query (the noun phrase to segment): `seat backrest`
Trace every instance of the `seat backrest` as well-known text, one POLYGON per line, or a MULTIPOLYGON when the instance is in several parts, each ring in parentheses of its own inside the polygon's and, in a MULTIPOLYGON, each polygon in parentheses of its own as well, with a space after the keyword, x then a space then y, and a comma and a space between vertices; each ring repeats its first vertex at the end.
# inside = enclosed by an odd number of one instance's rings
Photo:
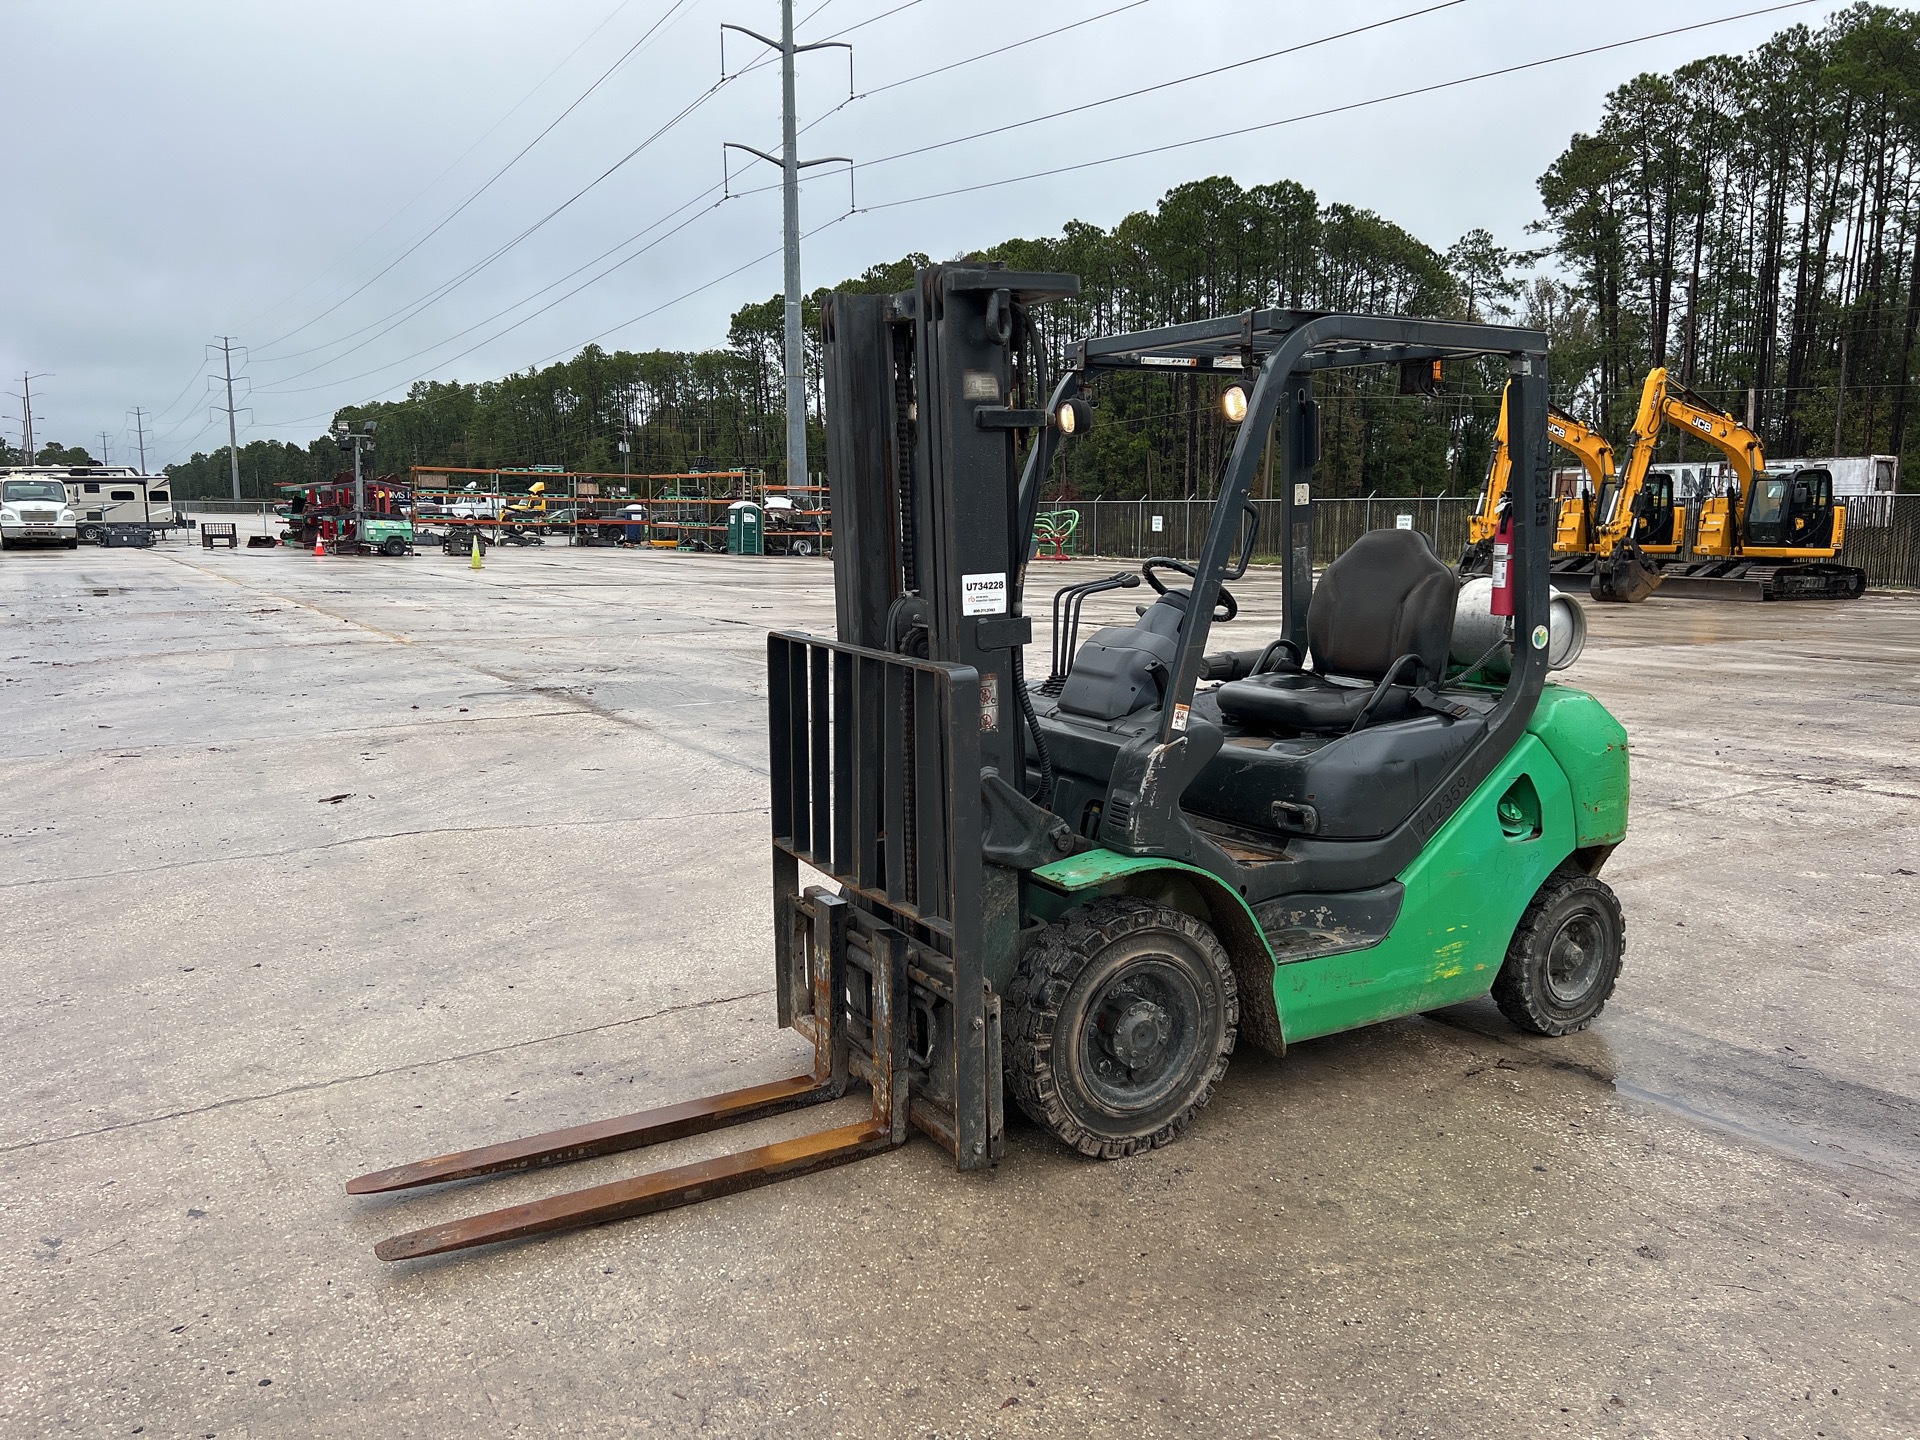
POLYGON ((1313 592, 1307 621, 1314 669, 1324 673, 1378 681, 1401 655, 1414 654, 1422 666, 1421 678, 1431 682, 1442 675, 1450 647, 1458 583, 1455 573, 1436 556, 1425 536, 1413 530, 1379 529, 1366 532, 1327 568, 1313 592))

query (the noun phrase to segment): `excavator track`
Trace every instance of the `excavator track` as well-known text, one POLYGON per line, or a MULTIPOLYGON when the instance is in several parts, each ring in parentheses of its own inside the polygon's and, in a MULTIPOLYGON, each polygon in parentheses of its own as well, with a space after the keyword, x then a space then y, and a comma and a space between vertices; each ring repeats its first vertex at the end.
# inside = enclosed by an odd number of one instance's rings
POLYGON ((1659 586, 1661 593, 1690 598, 1713 598, 1757 601, 1852 600, 1865 593, 1867 578, 1865 570, 1824 562, 1787 562, 1734 558, 1728 559, 1682 561, 1662 568, 1659 586))

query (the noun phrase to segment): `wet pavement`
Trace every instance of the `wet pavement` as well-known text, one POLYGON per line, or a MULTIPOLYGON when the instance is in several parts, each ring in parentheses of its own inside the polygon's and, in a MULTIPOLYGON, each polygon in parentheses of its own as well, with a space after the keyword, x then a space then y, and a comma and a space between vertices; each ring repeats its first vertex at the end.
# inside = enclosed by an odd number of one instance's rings
MULTIPOLYGON (((11 553, 0 564, 0 795, 0 1082, 0 1203, 6 1218, 0 1433, 169 1436, 398 1435, 1160 1436, 1270 1434, 1912 1436, 1920 1425, 1920 596, 1794 607, 1669 600, 1590 610, 1589 648, 1568 676, 1613 707, 1633 737, 1633 831, 1606 871, 1628 914, 1628 964, 1595 1029, 1558 1042, 1515 1034, 1486 1001, 1298 1046, 1282 1061, 1243 1051, 1191 1135, 1170 1149, 1114 1165, 1078 1160, 1020 1121, 997 1173, 960 1177, 931 1144, 713 1205, 471 1256, 386 1267, 370 1251, 383 1234, 633 1171, 633 1156, 409 1198, 349 1201, 344 1179, 388 1163, 799 1072, 806 1057, 772 1019, 764 782, 764 630, 831 627, 828 564, 559 548, 349 562, 278 551, 202 552, 174 539, 153 550, 11 553)), ((1271 630, 1278 582, 1258 572, 1241 583, 1243 645, 1271 630)), ((1028 603, 1096 567, 1040 564, 1028 603)), ((658 1164, 720 1152, 725 1136, 661 1146, 658 1164)), ((815 1116, 757 1126, 755 1140, 802 1131, 815 1116)))

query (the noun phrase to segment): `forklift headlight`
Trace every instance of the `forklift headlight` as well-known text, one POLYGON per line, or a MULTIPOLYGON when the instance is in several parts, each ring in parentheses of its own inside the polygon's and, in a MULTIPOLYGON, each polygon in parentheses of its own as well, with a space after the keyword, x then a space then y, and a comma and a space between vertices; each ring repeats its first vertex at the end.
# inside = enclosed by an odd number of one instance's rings
POLYGON ((1231 386, 1224 391, 1221 397, 1221 410, 1228 422, 1237 425, 1244 421, 1248 412, 1248 394, 1241 386, 1231 386))
POLYGON ((1092 422, 1091 408, 1083 398, 1074 397, 1065 401, 1057 408, 1054 418, 1056 427, 1063 436, 1083 435, 1090 430, 1092 422))

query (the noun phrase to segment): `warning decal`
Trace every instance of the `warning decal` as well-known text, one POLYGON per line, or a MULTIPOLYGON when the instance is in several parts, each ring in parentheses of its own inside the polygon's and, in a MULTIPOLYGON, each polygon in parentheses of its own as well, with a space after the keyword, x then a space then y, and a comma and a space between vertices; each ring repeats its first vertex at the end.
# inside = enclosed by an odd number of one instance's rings
POLYGON ((1006 614, 1008 609, 1007 594, 1007 576, 1005 572, 962 574, 962 616, 981 616, 1006 614))

